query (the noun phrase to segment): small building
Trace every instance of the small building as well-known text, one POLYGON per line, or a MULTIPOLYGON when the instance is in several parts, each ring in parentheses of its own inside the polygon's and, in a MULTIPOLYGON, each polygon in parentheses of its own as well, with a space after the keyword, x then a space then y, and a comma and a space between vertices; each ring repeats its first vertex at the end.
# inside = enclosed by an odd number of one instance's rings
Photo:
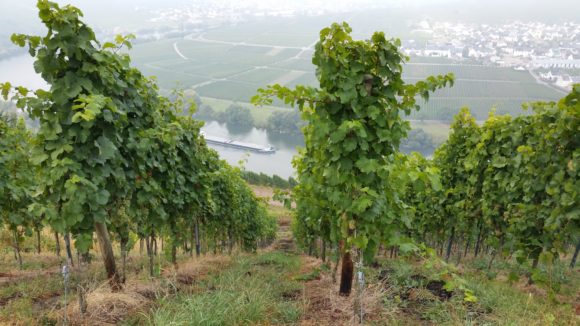
POLYGON ((452 54, 454 48, 448 45, 434 44, 427 44, 426 48, 423 50, 424 56, 437 57, 445 57, 450 58, 452 54))

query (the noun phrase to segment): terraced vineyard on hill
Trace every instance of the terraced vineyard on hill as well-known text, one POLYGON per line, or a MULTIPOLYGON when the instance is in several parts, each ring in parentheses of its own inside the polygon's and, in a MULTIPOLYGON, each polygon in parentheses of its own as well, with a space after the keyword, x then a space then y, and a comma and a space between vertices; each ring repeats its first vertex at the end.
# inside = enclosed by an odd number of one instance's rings
MULTIPOLYGON (((291 87, 298 85, 317 85, 311 60, 316 31, 310 30, 295 34, 293 39, 281 38, 282 32, 260 33, 258 38, 251 32, 258 29, 269 30, 270 25, 265 22, 260 24, 238 26, 234 29, 224 27, 178 39, 165 40, 137 45, 131 52, 134 64, 146 74, 156 76, 162 88, 169 89, 178 86, 187 89, 194 89, 200 96, 230 101, 248 102, 259 87, 265 84, 279 84, 291 87)), ((425 104, 421 114, 413 116, 430 120, 449 119, 449 111, 457 113, 462 106, 469 106, 478 120, 484 120, 491 108, 495 107, 499 112, 517 114, 521 113, 521 104, 530 101, 559 99, 563 93, 540 83, 527 71, 517 71, 513 69, 460 63, 442 58, 426 58, 414 57, 405 66, 404 77, 409 83, 433 75, 455 73, 456 81, 454 87, 439 93, 425 104)))

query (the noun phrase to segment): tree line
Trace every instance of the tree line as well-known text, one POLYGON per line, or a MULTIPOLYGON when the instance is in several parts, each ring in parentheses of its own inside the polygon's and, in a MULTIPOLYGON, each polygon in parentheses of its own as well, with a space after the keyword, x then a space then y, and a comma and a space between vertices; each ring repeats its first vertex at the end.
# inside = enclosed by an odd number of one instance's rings
POLYGON ((283 179, 283 178, 275 174, 271 176, 263 173, 258 173, 250 171, 245 170, 240 173, 243 179, 250 184, 257 185, 268 186, 280 189, 291 189, 297 185, 297 181, 291 176, 287 179, 283 179))
POLYGON ((221 112, 214 110, 211 106, 202 103, 197 111, 195 112, 194 117, 208 121, 216 121, 227 124, 231 128, 236 128, 243 131, 248 131, 255 127, 264 129, 270 132, 298 136, 302 136, 301 129, 304 123, 300 116, 300 113, 296 110, 291 109, 281 110, 276 110, 271 113, 264 125, 258 125, 251 113, 250 108, 236 103, 231 104, 225 111, 221 112))

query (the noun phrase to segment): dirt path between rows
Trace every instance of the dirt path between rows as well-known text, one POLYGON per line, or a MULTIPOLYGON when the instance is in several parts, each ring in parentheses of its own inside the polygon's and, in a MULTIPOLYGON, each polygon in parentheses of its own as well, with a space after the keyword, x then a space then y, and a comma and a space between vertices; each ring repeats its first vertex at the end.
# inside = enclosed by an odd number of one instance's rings
MULTIPOLYGON (((336 325, 353 325, 358 323, 354 314, 354 305, 356 296, 344 297, 338 295, 338 284, 332 280, 332 263, 325 264, 321 259, 300 253, 294 240, 291 228, 291 216, 278 215, 278 232, 276 241, 266 250, 279 251, 291 254, 300 254, 301 266, 299 276, 311 275, 310 279, 304 282, 304 289, 302 295, 302 299, 305 304, 303 314, 298 324, 306 326, 321 325, 325 326, 336 325)), ((379 297, 380 293, 371 289, 366 293, 364 305, 368 308, 366 317, 373 319, 377 317, 380 306, 376 304, 380 302, 379 297)), ((263 197, 273 194, 272 188, 251 186, 257 195, 263 197)), ((276 207, 282 205, 278 202, 274 202, 276 207)), ((336 277, 340 280, 340 270, 336 277)))

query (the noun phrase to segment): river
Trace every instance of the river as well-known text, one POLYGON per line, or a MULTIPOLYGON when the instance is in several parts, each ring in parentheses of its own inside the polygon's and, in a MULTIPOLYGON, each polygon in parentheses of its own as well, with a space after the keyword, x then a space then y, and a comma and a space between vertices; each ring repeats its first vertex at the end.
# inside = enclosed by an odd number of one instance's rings
POLYGON ((262 129, 253 128, 249 130, 242 131, 214 121, 207 122, 202 129, 207 135, 231 139, 248 143, 253 143, 264 147, 271 146, 276 147, 276 152, 272 154, 265 154, 235 149, 218 145, 209 145, 213 148, 218 151, 221 157, 233 165, 238 166, 240 161, 243 160, 243 165, 247 170, 257 172, 262 172, 269 175, 275 174, 285 178, 293 175, 294 171, 291 165, 292 158, 297 152, 297 147, 303 147, 303 140, 301 137, 269 133, 262 129))

